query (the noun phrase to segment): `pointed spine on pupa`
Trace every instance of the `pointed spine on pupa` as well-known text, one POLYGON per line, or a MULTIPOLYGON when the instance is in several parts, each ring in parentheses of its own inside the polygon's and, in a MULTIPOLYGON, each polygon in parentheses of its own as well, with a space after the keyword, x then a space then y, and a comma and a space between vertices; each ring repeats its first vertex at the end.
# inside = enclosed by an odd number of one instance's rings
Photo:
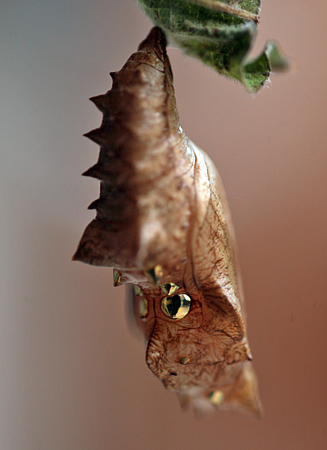
MULTIPOLYGON (((151 370, 162 380, 166 387, 194 400, 198 410, 205 403, 213 408, 229 406, 258 413, 258 403, 254 371, 249 371, 251 354, 248 346, 242 308, 242 292, 236 269, 232 228, 224 193, 218 174, 209 158, 183 135, 179 125, 172 84, 172 77, 162 32, 155 27, 121 71, 111 74, 114 83, 110 91, 91 100, 103 114, 102 126, 86 135, 101 147, 99 162, 83 174, 101 180, 100 198, 88 207, 97 211, 97 215, 85 231, 74 258, 87 263, 114 267, 114 286, 129 282, 140 284, 146 300, 149 323, 143 328, 147 341, 147 362, 151 370), (180 327, 165 320, 154 320, 154 314, 163 314, 161 298, 165 284, 178 286, 190 295, 194 308, 189 310, 189 323, 180 327)), ((140 322, 144 325, 145 314, 140 315, 140 298, 136 310, 140 322)))
POLYGON ((142 193, 151 188, 151 184, 170 171, 180 158, 176 149, 172 152, 171 136, 177 136, 181 142, 185 138, 181 131, 175 102, 170 64, 166 52, 166 43, 164 33, 158 28, 153 28, 146 39, 141 43, 137 52, 132 55, 120 71, 110 73, 113 82, 112 89, 105 94, 96 96, 90 99, 103 114, 102 126, 84 135, 101 147, 98 162, 82 175, 101 180, 100 199, 92 203, 91 208, 97 211, 96 219, 92 221, 85 231, 73 259, 96 265, 112 266, 133 264, 140 245, 143 223, 148 212, 143 205, 142 212, 137 204, 142 202, 142 193))

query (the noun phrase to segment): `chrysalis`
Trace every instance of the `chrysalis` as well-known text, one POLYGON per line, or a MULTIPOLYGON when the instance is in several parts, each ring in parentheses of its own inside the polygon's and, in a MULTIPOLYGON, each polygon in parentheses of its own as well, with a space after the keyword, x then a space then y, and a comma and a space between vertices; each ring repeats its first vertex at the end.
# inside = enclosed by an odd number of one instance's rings
POLYGON ((256 379, 251 362, 251 355, 245 329, 242 289, 236 266, 233 231, 222 185, 216 170, 208 156, 186 137, 180 125, 174 94, 170 64, 166 51, 165 37, 159 28, 154 28, 120 71, 111 74, 113 81, 112 89, 105 94, 91 99, 103 114, 102 126, 86 135, 101 147, 99 161, 83 174, 101 180, 100 198, 88 207, 96 210, 96 217, 85 230, 73 259, 94 265, 114 267, 114 285, 132 284, 132 297, 135 320, 147 340, 146 361, 150 369, 163 383, 167 389, 177 394, 182 405, 192 405, 196 412, 204 412, 218 408, 239 410, 259 415, 260 409, 256 379))

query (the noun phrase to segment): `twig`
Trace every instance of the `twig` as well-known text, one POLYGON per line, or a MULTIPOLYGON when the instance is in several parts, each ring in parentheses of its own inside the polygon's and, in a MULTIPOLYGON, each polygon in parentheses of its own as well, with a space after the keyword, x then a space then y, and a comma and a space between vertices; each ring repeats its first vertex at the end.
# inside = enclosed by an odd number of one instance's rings
POLYGON ((199 6, 206 7, 212 10, 221 12, 229 14, 243 19, 250 20, 254 21, 255 23, 259 23, 259 16, 244 10, 237 8, 231 6, 221 2, 218 0, 189 0, 190 2, 199 6))

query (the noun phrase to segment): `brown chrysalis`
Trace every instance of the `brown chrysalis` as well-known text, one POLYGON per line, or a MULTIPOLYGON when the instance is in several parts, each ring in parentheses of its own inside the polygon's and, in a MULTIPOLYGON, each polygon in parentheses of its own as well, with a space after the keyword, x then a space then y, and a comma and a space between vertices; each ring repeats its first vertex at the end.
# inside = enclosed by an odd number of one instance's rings
POLYGON ((246 335, 242 289, 235 258, 234 236, 224 192, 218 173, 208 156, 186 137, 180 125, 174 94, 171 69, 166 50, 165 37, 159 28, 154 28, 120 71, 111 74, 113 81, 112 89, 105 94, 91 99, 103 114, 102 126, 86 135, 101 147, 98 163, 83 174, 101 180, 100 198, 88 207, 96 210, 96 217, 85 229, 74 259, 93 265, 114 267, 114 285, 131 284, 135 321, 144 334, 147 342, 146 359, 149 368, 163 383, 167 389, 177 394, 182 405, 191 404, 198 413, 218 408, 239 410, 259 415, 260 405, 251 354, 246 335))

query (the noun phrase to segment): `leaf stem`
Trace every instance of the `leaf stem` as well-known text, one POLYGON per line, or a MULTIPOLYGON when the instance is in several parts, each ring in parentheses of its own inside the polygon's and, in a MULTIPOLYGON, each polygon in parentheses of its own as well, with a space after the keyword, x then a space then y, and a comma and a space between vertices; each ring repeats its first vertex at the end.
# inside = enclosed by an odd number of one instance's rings
POLYGON ((229 14, 238 17, 242 19, 251 20, 258 24, 259 20, 259 16, 244 10, 237 8, 231 6, 221 2, 218 0, 189 0, 190 2, 199 6, 205 7, 215 11, 217 11, 229 14))

